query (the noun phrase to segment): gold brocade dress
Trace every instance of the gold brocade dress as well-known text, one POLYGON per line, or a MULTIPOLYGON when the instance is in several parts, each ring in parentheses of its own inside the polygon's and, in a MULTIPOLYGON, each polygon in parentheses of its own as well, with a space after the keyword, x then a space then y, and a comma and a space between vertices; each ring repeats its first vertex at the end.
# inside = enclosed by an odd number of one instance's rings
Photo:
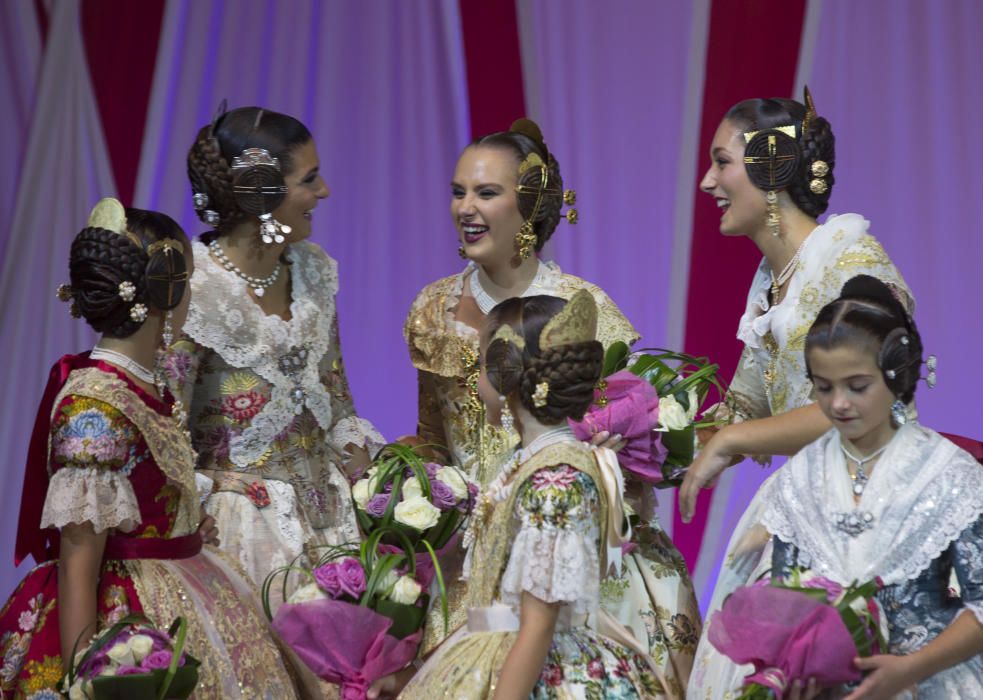
POLYGON ((537 698, 650 698, 662 695, 662 683, 644 656, 598 631, 600 573, 606 566, 604 546, 607 541, 608 509, 613 506, 591 449, 571 437, 544 447, 522 463, 477 533, 471 570, 482 573, 468 582, 468 623, 444 642, 399 696, 407 700, 430 700, 437 698, 476 700, 493 696, 500 671, 518 634, 520 598, 525 591, 547 602, 563 602, 546 662, 531 695, 537 698))
MULTIPOLYGON (((419 380, 419 436, 424 442, 445 447, 451 462, 462 467, 483 486, 491 482, 512 454, 519 437, 487 424, 477 391, 479 330, 460 319, 481 317, 473 298, 464 294, 469 276, 476 271, 475 264, 471 263, 461 272, 428 285, 416 298, 403 330, 419 380)), ((700 612, 684 561, 653 513, 654 494, 637 482, 627 482, 631 505, 644 521, 634 541, 638 548, 626 558, 622 576, 604 580, 600 602, 647 647, 664 675, 667 687, 675 698, 683 695, 700 631, 700 612)), ((632 345, 640 336, 604 290, 580 278, 562 272, 554 263, 541 263, 540 273, 524 296, 543 294, 568 299, 580 289, 589 289, 598 307, 598 339, 606 348, 618 340, 632 345)), ((466 622, 465 586, 458 580, 464 553, 442 559, 449 587, 450 608, 449 633, 466 622)), ((431 610, 422 649, 426 655, 444 639, 444 619, 435 605, 431 610)))

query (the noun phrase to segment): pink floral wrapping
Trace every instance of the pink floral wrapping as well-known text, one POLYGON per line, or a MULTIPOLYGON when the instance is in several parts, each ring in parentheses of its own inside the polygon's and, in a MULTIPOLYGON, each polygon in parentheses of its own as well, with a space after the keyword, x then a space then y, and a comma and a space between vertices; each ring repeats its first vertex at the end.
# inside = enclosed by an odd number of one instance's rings
POLYGON ((664 480, 662 468, 667 452, 661 441, 661 434, 654 430, 658 425, 659 397, 654 388, 645 380, 626 370, 622 370, 605 378, 606 386, 604 390, 605 405, 598 406, 599 392, 590 408, 581 421, 569 423, 578 439, 588 441, 597 433, 603 431, 621 435, 626 440, 626 444, 618 453, 618 459, 623 469, 641 481, 654 484, 664 480))
POLYGON ((332 600, 316 600, 298 604, 284 604, 277 610, 273 622, 274 629, 316 675, 329 682, 341 684, 342 700, 364 700, 369 686, 376 680, 401 669, 415 657, 421 635, 419 631, 403 639, 397 639, 387 634, 392 623, 391 619, 360 605, 332 600))
POLYGON ((754 664, 755 673, 745 678, 745 684, 755 683, 773 690, 777 700, 781 699, 794 680, 814 678, 821 685, 831 685, 860 680, 861 675, 852 662, 858 653, 856 645, 836 608, 795 591, 776 587, 755 585, 738 589, 725 602, 721 610, 712 615, 708 637, 713 646, 738 664, 754 664))

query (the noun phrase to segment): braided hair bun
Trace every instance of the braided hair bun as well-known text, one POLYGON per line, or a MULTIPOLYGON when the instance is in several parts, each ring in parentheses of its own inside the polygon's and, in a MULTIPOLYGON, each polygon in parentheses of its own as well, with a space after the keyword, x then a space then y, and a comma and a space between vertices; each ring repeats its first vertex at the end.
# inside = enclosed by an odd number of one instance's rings
POLYGON ((905 403, 910 403, 913 399, 922 364, 923 344, 915 323, 891 288, 879 279, 866 275, 853 277, 844 285, 840 297, 823 307, 809 331, 805 345, 807 367, 810 350, 817 347, 828 350, 845 345, 855 345, 875 354, 885 382, 893 394, 905 403))
POLYGON ((571 343, 545 349, 540 348, 540 335, 548 322, 566 307, 567 301, 556 297, 541 295, 509 299, 496 306, 489 314, 485 334, 491 339, 504 324, 511 328, 519 342, 498 337, 491 341, 485 351, 484 365, 486 377, 493 388, 506 397, 518 391, 518 400, 536 419, 545 424, 559 424, 568 418, 580 421, 593 400, 595 387, 601 375, 603 358, 603 346, 596 340, 571 343), (542 382, 549 384, 546 399, 538 407, 534 395, 542 382))
MULTIPOLYGON (((547 147, 539 126, 531 120, 523 118, 514 122, 509 131, 496 132, 475 139, 469 146, 482 146, 506 149, 517 157, 517 164, 521 163, 531 154, 537 154, 546 167, 549 192, 543 193, 539 208, 533 221, 533 230, 536 236, 535 251, 540 251, 553 234, 561 219, 561 210, 563 206, 563 182, 559 164, 547 147)), ((529 219, 535 210, 537 194, 542 182, 542 171, 538 167, 530 168, 519 175, 517 184, 525 190, 516 193, 518 209, 523 219, 529 219)))
POLYGON ((830 123, 824 117, 813 115, 806 121, 807 106, 790 98, 746 99, 733 107, 725 114, 725 120, 732 122, 745 133, 758 132, 747 145, 745 155, 758 157, 755 162, 745 164, 750 179, 760 190, 786 190, 793 204, 814 219, 826 211, 835 181, 835 140, 830 123), (775 136, 776 155, 780 158, 774 177, 761 158, 768 154, 768 136, 775 136), (795 138, 777 129, 790 126, 796 134, 795 138), (825 167, 813 165, 818 161, 824 163, 825 167))
MULTIPOLYGON (((250 194, 240 197, 235 194, 235 185, 240 184, 252 187, 274 187, 283 185, 283 177, 291 171, 293 151, 311 141, 311 133, 300 121, 290 116, 256 107, 243 107, 222 114, 212 124, 201 127, 188 153, 187 160, 188 177, 193 193, 207 196, 207 205, 198 209, 198 216, 203 222, 211 224, 208 212, 215 212, 218 216, 217 231, 226 231, 260 213, 268 212, 280 202, 270 200, 270 195, 250 194), (250 148, 263 149, 279 162, 279 171, 272 168, 251 168, 244 172, 234 173, 231 166, 235 158, 250 148)), ((217 235, 213 232, 202 237, 206 243, 217 235)))
POLYGON ((166 239, 177 241, 186 251, 190 249, 186 236, 173 219, 158 212, 129 208, 125 210, 127 231, 123 234, 96 226, 83 228, 72 242, 69 264, 70 282, 70 297, 75 311, 98 333, 117 338, 127 337, 140 328, 143 322, 130 313, 138 303, 149 309, 169 310, 179 304, 187 287, 185 255, 179 249, 168 252, 153 244, 166 239), (123 283, 132 285, 131 293, 125 295, 120 291, 123 283))

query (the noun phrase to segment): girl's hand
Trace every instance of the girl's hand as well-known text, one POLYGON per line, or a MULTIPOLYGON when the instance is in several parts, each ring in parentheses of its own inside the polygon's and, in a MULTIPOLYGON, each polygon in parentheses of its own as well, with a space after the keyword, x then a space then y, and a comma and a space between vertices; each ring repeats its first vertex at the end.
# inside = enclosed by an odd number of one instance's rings
POLYGON ((679 489, 679 504, 680 514, 684 522, 688 523, 693 516, 699 491, 704 488, 710 488, 722 472, 733 463, 735 455, 730 453, 725 445, 726 430, 720 430, 712 437, 705 447, 697 456, 686 472, 682 484, 679 489))
POLYGON ((204 544, 219 546, 220 543, 218 535, 218 529, 215 521, 213 517, 206 514, 203 509, 201 512, 202 516, 198 530, 204 544))
POLYGON ((892 698, 904 690, 917 685, 918 679, 910 656, 890 655, 876 655, 868 657, 854 659, 854 663, 857 668, 868 673, 859 687, 843 700, 875 700, 892 698))
POLYGON ((816 682, 815 678, 810 678, 807 684, 803 684, 801 680, 796 680, 791 686, 787 695, 787 700, 813 700, 821 695, 823 691, 816 682))
POLYGON ((628 443, 620 434, 612 434, 607 431, 601 431, 594 434, 591 440, 591 445, 602 447, 618 452, 628 443))

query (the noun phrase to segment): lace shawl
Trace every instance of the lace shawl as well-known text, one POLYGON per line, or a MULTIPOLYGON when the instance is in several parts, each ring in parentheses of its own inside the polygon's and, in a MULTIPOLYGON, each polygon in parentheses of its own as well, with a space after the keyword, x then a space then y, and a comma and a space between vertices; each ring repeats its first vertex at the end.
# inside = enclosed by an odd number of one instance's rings
POLYGON ((338 287, 336 263, 314 244, 303 242, 291 245, 286 254, 291 263, 292 285, 291 320, 285 321, 278 316, 265 314, 248 294, 246 283, 213 260, 204 244, 196 241, 193 245, 196 268, 191 281, 193 299, 183 331, 198 343, 213 350, 231 366, 248 368, 271 384, 270 399, 242 432, 230 440, 230 460, 239 467, 246 467, 260 460, 274 439, 305 407, 311 412, 320 427, 328 433, 332 427, 331 395, 319 378, 319 363, 330 347, 335 317, 335 297, 338 287))
POLYGON ((808 557, 815 571, 843 584, 880 577, 887 586, 915 578, 983 514, 983 470, 972 456, 935 432, 915 423, 900 428, 874 470, 858 504, 854 504, 849 477, 837 430, 831 431, 795 455, 767 486, 762 524, 783 541, 798 547, 808 557), (838 514, 856 510, 872 515, 872 527, 853 538, 835 526, 838 514))

